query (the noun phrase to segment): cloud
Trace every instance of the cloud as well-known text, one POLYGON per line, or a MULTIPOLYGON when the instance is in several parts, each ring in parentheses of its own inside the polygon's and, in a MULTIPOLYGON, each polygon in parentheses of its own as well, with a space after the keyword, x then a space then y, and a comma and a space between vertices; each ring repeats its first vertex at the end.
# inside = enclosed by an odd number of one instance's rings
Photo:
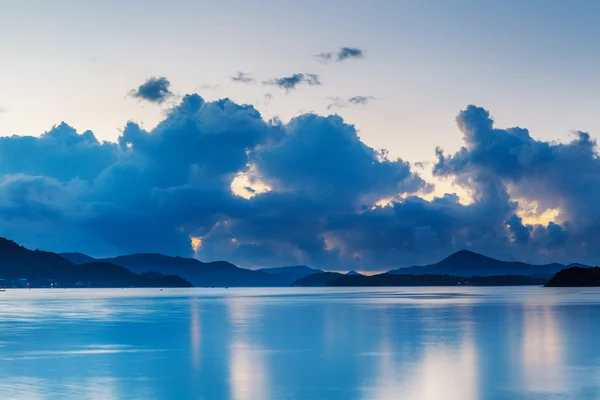
POLYGON ((355 59, 364 57, 364 53, 362 49, 351 47, 342 47, 336 52, 325 52, 315 55, 315 59, 321 63, 326 64, 333 60, 340 62, 350 59, 354 58, 355 59))
POLYGON ((327 99, 328 101, 329 99, 330 103, 327 107, 327 110, 330 110, 334 108, 344 108, 348 106, 348 103, 343 99, 339 97, 328 97, 327 99))
POLYGON ((376 99, 375 97, 371 96, 355 96, 345 100, 338 97, 331 97, 327 98, 332 102, 327 106, 327 110, 335 108, 342 108, 347 107, 351 105, 365 105, 372 101, 376 99))
POLYGON ((365 57, 362 50, 357 48, 344 47, 340 49, 341 50, 337 53, 337 57, 338 61, 343 61, 347 59, 354 58, 361 58, 365 57))
POLYGON ((349 99, 348 100, 349 103, 357 105, 364 105, 371 101, 375 99, 375 97, 371 96, 356 96, 349 99))
POLYGON ((8 111, 9 110, 5 107, 0 106, 0 114, 7 113, 8 111))
POLYGON ((39 136, 0 137, 0 233, 31 247, 59 251, 82 251, 99 257, 143 251, 198 257, 204 260, 227 259, 246 267, 303 264, 330 269, 382 269, 433 262, 463 247, 501 258, 538 262, 598 262, 600 258, 600 165, 596 143, 588 133, 577 132, 568 144, 535 140, 525 128, 497 128, 487 110, 472 105, 459 113, 456 121, 463 135, 464 147, 449 155, 438 149, 433 169, 435 176, 453 180, 472 196, 468 205, 452 192, 426 200, 423 195, 433 189, 409 162, 391 157, 387 151, 373 149, 361 140, 355 127, 338 116, 300 115, 287 122, 265 120, 255 108, 225 99, 210 102, 195 94, 184 96, 152 130, 128 122, 116 142, 100 142, 91 131, 80 132, 63 122, 39 136), (538 223, 526 223, 521 212, 528 209, 527 222, 549 210, 559 209, 558 216, 538 223), (232 182, 242 176, 243 197, 234 192, 232 182), (202 238, 201 245, 193 250, 190 237, 202 238))
POLYGON ((264 103, 265 105, 269 105, 272 100, 273 100, 274 96, 270 93, 265 93, 264 98, 264 103))
POLYGON ((319 76, 315 74, 299 73, 286 77, 276 78, 263 82, 266 85, 272 85, 284 89, 288 92, 295 89, 299 85, 305 84, 311 86, 321 85, 322 84, 319 79, 319 76))
POLYGON ((198 88, 206 90, 215 90, 219 88, 221 86, 218 84, 203 84, 198 88))
POLYGON ((239 83, 244 83, 251 84, 256 83, 256 80, 248 74, 240 71, 238 71, 236 75, 232 77, 231 78, 232 81, 239 83))
POLYGON ((135 98, 159 104, 162 103, 169 98, 173 96, 173 94, 170 90, 170 81, 164 77, 151 77, 136 89, 130 91, 130 95, 135 98))
POLYGON ((329 62, 330 61, 331 61, 334 56, 335 55, 331 52, 323 52, 325 53, 320 53, 316 55, 315 56, 316 60, 324 64, 329 62))

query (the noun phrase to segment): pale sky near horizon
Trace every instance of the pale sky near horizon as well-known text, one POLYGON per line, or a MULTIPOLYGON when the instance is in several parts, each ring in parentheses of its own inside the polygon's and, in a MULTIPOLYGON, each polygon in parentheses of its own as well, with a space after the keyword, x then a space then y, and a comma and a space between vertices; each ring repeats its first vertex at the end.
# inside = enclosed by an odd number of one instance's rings
POLYGON ((597 111, 600 104, 600 26, 596 23, 600 14, 600 3, 589 1, 377 1, 368 2, 274 1, 62 1, 0 0, 0 108, 0 135, 39 135, 63 120, 80 131, 91 130, 102 140, 115 140, 128 120, 140 121, 149 129, 161 119, 168 105, 159 106, 134 100, 126 94, 150 76, 166 76, 172 83, 172 90, 180 95, 196 92, 209 99, 228 97, 238 102, 255 104, 267 119, 276 115, 285 121, 307 110, 326 115, 330 97, 373 96, 377 99, 366 105, 333 110, 358 127, 362 139, 373 148, 387 148, 391 154, 413 162, 433 159, 435 146, 454 152, 463 142, 453 118, 470 103, 489 109, 499 127, 520 126, 528 128, 533 137, 545 140, 570 140, 570 130, 586 130, 596 139, 600 133, 597 111), (300 73, 319 73, 323 86, 301 87, 291 93, 259 83, 265 80, 300 73), (312 56, 346 46, 364 49, 365 58, 321 65, 312 56), (238 71, 249 73, 259 82, 254 85, 236 84, 229 79, 238 71), (267 92, 274 96, 268 104, 263 99, 267 92), (220 85, 214 90, 202 85, 220 85))
POLYGON ((325 268, 382 270, 389 267, 434 261, 463 248, 506 259, 536 262, 597 262, 600 258, 600 216, 595 205, 599 200, 600 159, 595 141, 600 135, 600 24, 600 2, 588 0, 563 1, 397 0, 349 1, 233 0, 214 1, 154 0, 0 0, 0 199, 0 234, 32 248, 110 255, 152 250, 174 255, 194 255, 204 260, 227 259, 248 266, 308 264, 325 268), (311 111, 319 115, 340 114, 366 145, 412 163, 383 159, 360 143, 355 132, 339 119, 308 115, 287 124, 292 118, 311 111), (82 132, 90 129, 98 139, 120 144, 99 144, 63 125, 38 140, 7 135, 41 135, 63 121, 82 132), (314 55, 337 52, 348 47, 355 57, 320 64, 314 55), (295 75, 306 79, 293 90, 263 83, 295 75), (278 117, 284 124, 268 125, 250 110, 237 104, 253 104, 266 120, 278 117), (172 112, 185 94, 199 93, 208 103, 190 95, 172 112), (238 72, 255 83, 231 80, 238 72), (372 100, 351 105, 355 97, 372 100), (211 102, 228 96, 233 102, 211 102), (169 114, 168 123, 153 128, 169 114), (443 150, 438 160, 435 156, 437 146, 443 150), (467 140, 468 148, 455 154, 467 140), (517 126, 530 131, 505 129, 517 126))

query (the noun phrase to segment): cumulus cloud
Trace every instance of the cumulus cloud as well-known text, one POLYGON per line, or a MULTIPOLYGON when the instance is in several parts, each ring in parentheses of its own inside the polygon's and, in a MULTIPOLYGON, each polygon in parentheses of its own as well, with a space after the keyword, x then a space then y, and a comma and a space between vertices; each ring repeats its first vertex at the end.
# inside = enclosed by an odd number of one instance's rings
POLYGON ((319 79, 319 76, 315 74, 299 73, 286 77, 276 78, 263 82, 266 85, 273 85, 286 90, 286 92, 296 89, 297 86, 303 84, 311 86, 321 85, 322 84, 319 79))
POLYGON ((241 71, 238 71, 236 75, 230 78, 233 82, 242 83, 252 84, 256 82, 256 81, 253 77, 248 74, 241 71))
POLYGON ((436 176, 452 179, 470 193, 472 201, 466 205, 456 194, 441 194, 428 201, 421 196, 433 189, 406 160, 390 158, 388 152, 371 148, 361 140, 355 127, 338 116, 301 115, 287 122, 265 120, 255 108, 225 99, 209 102, 195 94, 184 96, 154 129, 146 130, 134 123, 127 124, 116 142, 100 142, 91 131, 79 132, 63 122, 38 137, 16 136, 0 138, 0 233, 31 247, 59 251, 81 251, 100 256, 146 251, 186 256, 195 255, 203 260, 226 259, 244 266, 270 266, 302 263, 328 269, 383 269, 435 261, 464 247, 502 258, 539 262, 572 261, 595 263, 600 259, 600 212, 595 205, 600 199, 600 163, 595 142, 588 134, 578 131, 570 143, 538 142, 523 128, 498 129, 486 110, 471 105, 459 113, 456 121, 463 134, 464 146, 456 154, 446 154, 439 148, 433 170, 436 176), (519 211, 532 203, 538 215, 549 209, 559 209, 556 219, 526 223, 519 211), (233 180, 245 175, 241 188, 248 196, 238 196, 232 189, 233 180), (190 237, 202 237, 201 245, 193 250, 190 237))
POLYGON ((527 243, 527 248, 519 254, 534 258, 535 253, 542 253, 555 258, 596 260, 600 255, 600 247, 594 244, 600 239, 600 212, 594 205, 600 198, 597 182, 600 177, 600 161, 598 157, 596 142, 586 132, 575 132, 573 140, 567 144, 534 140, 528 130, 518 127, 503 129, 496 128, 487 110, 470 105, 457 116, 457 123, 463 134, 465 145, 454 155, 445 155, 441 150, 437 151, 438 159, 434 169, 435 175, 455 178, 457 182, 472 191, 479 202, 496 198, 494 210, 498 220, 506 221, 515 242, 521 244, 527 243), (544 226, 523 226, 520 220, 511 217, 519 201, 535 204, 538 213, 553 209, 559 209, 558 221, 552 221, 544 226))
POLYGON ((316 60, 324 64, 328 63, 333 60, 340 62, 350 59, 355 58, 355 59, 364 57, 364 53, 362 49, 351 47, 342 47, 336 52, 325 52, 315 55, 316 60))
POLYGON ((138 99, 160 104, 169 98, 173 96, 173 94, 170 89, 170 81, 164 77, 152 77, 135 89, 129 92, 131 96, 138 99))

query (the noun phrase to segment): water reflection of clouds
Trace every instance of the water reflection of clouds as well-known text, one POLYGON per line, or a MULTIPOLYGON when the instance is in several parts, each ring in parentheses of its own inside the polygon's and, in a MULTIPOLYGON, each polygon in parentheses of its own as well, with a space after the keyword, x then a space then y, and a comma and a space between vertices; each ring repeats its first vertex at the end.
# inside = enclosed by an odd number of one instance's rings
POLYGON ((201 322, 198 298, 192 298, 190 304, 190 317, 191 321, 190 326, 191 352, 193 367, 196 373, 198 373, 200 369, 200 362, 201 340, 201 322))
POLYGON ((556 312, 550 304, 541 306, 524 306, 523 311, 523 337, 521 350, 523 370, 522 377, 522 385, 528 391, 546 393, 562 393, 566 391, 565 371, 561 368, 565 365, 562 333, 556 318, 556 312))
POLYGON ((228 298, 227 307, 232 333, 232 338, 229 350, 229 378, 232 396, 232 400, 245 400, 270 399, 267 362, 265 358, 265 348, 256 342, 256 329, 260 327, 261 317, 260 302, 244 299, 228 298))
POLYGON ((451 311, 456 322, 451 326, 440 326, 440 319, 435 316, 441 310, 436 310, 432 313, 422 313, 419 317, 419 323, 423 324, 424 336, 413 338, 418 340, 409 344, 421 347, 417 349, 402 348, 403 344, 394 338, 391 323, 384 324, 378 351, 359 354, 363 356, 372 356, 378 359, 375 376, 368 386, 363 387, 363 398, 381 400, 402 398, 404 400, 473 400, 481 398, 478 389, 478 360, 474 342, 472 317, 467 306, 451 311))

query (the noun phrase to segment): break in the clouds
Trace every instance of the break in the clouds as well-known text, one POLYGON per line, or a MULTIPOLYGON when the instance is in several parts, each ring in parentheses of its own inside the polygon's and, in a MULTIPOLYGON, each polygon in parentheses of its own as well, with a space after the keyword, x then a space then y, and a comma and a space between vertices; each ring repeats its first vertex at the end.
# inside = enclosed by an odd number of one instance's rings
POLYGON ((325 64, 333 60, 340 62, 344 61, 348 59, 357 58, 364 58, 364 53, 362 49, 350 47, 342 47, 336 52, 325 52, 315 55, 315 58, 320 62, 325 64))
POLYGON ((295 89, 300 85, 305 85, 314 86, 323 84, 319 81, 319 76, 315 74, 303 73, 298 73, 290 76, 280 78, 276 78, 263 82, 266 85, 272 85, 284 89, 288 92, 295 89))
POLYGON ((243 83, 252 84, 256 83, 256 80, 250 75, 241 71, 238 71, 235 76, 231 77, 232 82, 243 83))
POLYGON ((355 96, 348 99, 343 99, 339 97, 329 97, 330 103, 327 107, 327 111, 335 108, 342 108, 347 107, 353 105, 365 105, 372 101, 376 99, 374 96, 355 96))
POLYGON ((164 77, 151 77, 137 88, 131 91, 130 94, 132 97, 151 102, 160 104, 169 98, 173 96, 173 94, 170 89, 170 81, 164 77))
POLYGON ((184 96, 155 128, 148 130, 129 122, 116 142, 100 142, 91 131, 79 132, 63 122, 38 137, 16 136, 0 138, 0 233, 31 247, 59 251, 81 251, 97 256, 139 252, 160 252, 209 260, 226 259, 244 266, 308 265, 330 269, 382 269, 434 261, 464 247, 494 256, 535 262, 570 261, 597 263, 600 259, 600 167, 596 142, 586 133, 578 132, 570 143, 537 141, 523 128, 498 129, 487 111, 471 105, 459 113, 456 121, 464 137, 464 146, 452 155, 437 149, 434 175, 453 180, 472 196, 469 202, 452 193, 423 198, 434 189, 409 163, 367 146, 359 137, 356 128, 338 116, 300 115, 287 122, 265 120, 255 108, 225 99, 209 103, 196 94, 184 96), (200 246, 192 249, 191 238, 200 246), (543 221, 539 215, 552 215, 543 221))

